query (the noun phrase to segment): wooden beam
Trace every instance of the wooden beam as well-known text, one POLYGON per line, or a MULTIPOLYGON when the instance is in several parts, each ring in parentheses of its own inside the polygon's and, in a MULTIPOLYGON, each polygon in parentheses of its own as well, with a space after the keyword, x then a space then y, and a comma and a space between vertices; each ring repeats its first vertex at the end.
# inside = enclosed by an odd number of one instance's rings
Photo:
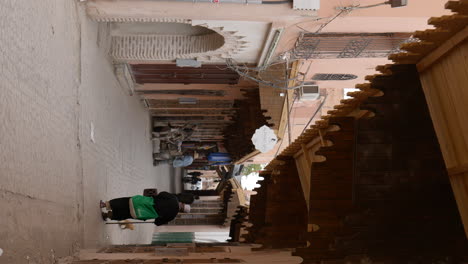
POLYGON ((461 174, 468 173, 468 164, 464 164, 456 167, 448 168, 447 171, 450 176, 461 174))
POLYGON ((419 61, 417 64, 417 68, 419 72, 423 72, 433 65, 437 61, 450 51, 455 47, 464 41, 468 36, 468 26, 450 38, 437 48, 419 61))
POLYGON ((241 164, 261 153, 259 150, 254 150, 254 151, 246 155, 237 161, 235 164, 241 164))
POLYGON ((310 154, 307 148, 306 144, 301 144, 301 147, 306 160, 308 165, 308 169, 310 169, 311 168, 312 160, 310 156, 310 154))

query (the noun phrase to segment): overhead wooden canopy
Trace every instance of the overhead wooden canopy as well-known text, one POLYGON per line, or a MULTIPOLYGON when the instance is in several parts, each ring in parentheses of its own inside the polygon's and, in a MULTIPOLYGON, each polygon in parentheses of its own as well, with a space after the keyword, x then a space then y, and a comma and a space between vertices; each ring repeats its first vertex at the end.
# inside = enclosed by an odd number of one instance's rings
POLYGON ((133 64, 131 67, 136 83, 140 84, 149 83, 164 83, 168 84, 170 83, 193 84, 237 84, 239 80, 239 75, 235 72, 227 68, 226 65, 218 64, 220 65, 204 65, 198 68, 184 67, 178 67, 174 64, 133 64))
MULTIPOLYGON (((380 263, 408 263, 417 260, 425 264, 440 258, 454 259, 454 263, 467 257, 468 246, 462 222, 468 227, 467 184, 467 141, 467 92, 467 51, 468 0, 450 1, 446 6, 459 14, 428 20, 437 28, 413 34, 422 42, 406 44, 401 47, 409 52, 389 56, 397 64, 376 67, 382 73, 365 77, 370 82, 355 86, 361 91, 349 93, 353 98, 344 100, 324 117, 304 133, 264 169, 263 175, 272 177, 277 181, 263 181, 257 198, 252 198, 248 231, 255 235, 261 230, 260 237, 253 237, 254 242, 262 243, 265 248, 276 246, 274 238, 283 230, 298 230, 305 228, 294 222, 277 224, 274 220, 281 217, 281 204, 273 198, 282 196, 286 198, 301 187, 309 210, 307 232, 303 237, 307 242, 307 247, 296 248, 295 255, 303 257, 304 263, 343 263, 355 256, 366 256, 380 263), (285 188, 278 184, 280 178, 291 178, 295 171, 302 184, 295 184, 295 188, 285 188), (276 188, 276 192, 264 196, 263 190, 276 188), (269 226, 271 230, 263 230, 262 226, 269 226), (262 211, 253 213, 254 207, 262 211), (296 167, 290 163, 293 158, 296 167)), ((295 243, 291 242, 284 247, 295 247, 295 243)))
POLYGON ((403 44, 402 49, 409 52, 389 56, 397 64, 415 64, 418 70, 433 123, 440 145, 454 193, 465 228, 466 234, 468 238, 468 112, 467 104, 468 100, 468 56, 468 0, 463 0, 451 1, 446 3, 446 8, 452 10, 455 14, 439 17, 434 17, 429 19, 428 23, 436 27, 433 29, 415 32, 414 37, 420 38, 420 42, 403 44))
POLYGON ((366 97, 355 108, 372 111, 374 117, 356 118, 352 116, 340 116, 343 112, 334 114, 315 127, 316 135, 307 134, 296 141, 291 148, 278 156, 260 175, 265 178, 257 192, 251 199, 248 233, 245 237, 247 242, 262 244, 264 248, 283 248, 296 247, 295 255, 303 257, 304 264, 310 264, 322 261, 343 261, 350 256, 367 254, 372 260, 380 260, 384 263, 406 263, 415 259, 426 260, 441 257, 464 257, 468 251, 468 246, 439 147, 415 65, 394 65, 386 69, 392 74, 375 76, 369 86, 382 92, 382 96, 366 97), (308 181, 305 185, 309 190, 305 199, 300 190, 301 182, 305 179, 303 171, 308 171, 308 181), (316 139, 320 146, 318 150, 308 145, 316 139), (300 221, 297 217, 307 213, 307 223, 300 221), (314 160, 311 156, 323 156, 323 161, 314 160), (285 185, 284 180, 291 181, 290 185, 285 185), (308 242, 306 247, 297 243, 308 242))

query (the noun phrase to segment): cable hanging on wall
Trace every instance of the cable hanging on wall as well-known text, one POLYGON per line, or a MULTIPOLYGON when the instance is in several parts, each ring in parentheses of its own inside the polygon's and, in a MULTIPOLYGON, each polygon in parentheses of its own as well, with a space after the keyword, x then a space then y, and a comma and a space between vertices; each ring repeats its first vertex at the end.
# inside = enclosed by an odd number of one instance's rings
POLYGON ((247 79, 263 85, 269 86, 277 89, 286 90, 293 90, 298 89, 303 87, 305 80, 307 74, 310 68, 310 63, 305 73, 297 72, 297 76, 291 76, 292 74, 291 66, 294 61, 289 61, 289 59, 284 57, 277 62, 269 64, 267 67, 251 67, 245 64, 240 64, 236 63, 233 59, 226 59, 226 64, 228 68, 234 71, 243 77, 247 79), (279 65, 283 63, 285 68, 281 76, 276 76, 273 78, 268 78, 268 80, 262 76, 270 69, 276 65, 279 65), (292 82, 293 86, 289 86, 292 82))

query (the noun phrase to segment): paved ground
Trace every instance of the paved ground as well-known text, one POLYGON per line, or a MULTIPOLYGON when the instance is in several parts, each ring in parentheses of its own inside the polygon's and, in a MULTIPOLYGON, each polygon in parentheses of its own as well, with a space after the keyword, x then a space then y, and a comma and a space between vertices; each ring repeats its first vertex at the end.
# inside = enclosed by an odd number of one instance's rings
POLYGON ((53 263, 54 258, 68 255, 80 247, 90 248, 110 243, 148 243, 153 230, 153 225, 140 225, 136 231, 120 231, 116 225, 103 226, 97 206, 99 200, 141 193, 144 188, 156 187, 160 190, 169 190, 173 187, 169 166, 153 167, 151 162, 150 123, 147 113, 137 98, 128 96, 118 85, 102 46, 102 31, 98 31, 97 24, 87 19, 81 6, 73 0, 1 0, 0 5, 0 207, 2 211, 0 230, 0 247, 4 252, 0 259, 0 263, 53 263))

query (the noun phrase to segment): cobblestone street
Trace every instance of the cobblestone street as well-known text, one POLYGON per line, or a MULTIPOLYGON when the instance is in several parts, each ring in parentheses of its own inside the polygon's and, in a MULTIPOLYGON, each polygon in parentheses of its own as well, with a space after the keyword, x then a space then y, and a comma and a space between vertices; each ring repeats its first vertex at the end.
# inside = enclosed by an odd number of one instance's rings
POLYGON ((167 166, 153 167, 151 157, 150 118, 137 97, 128 96, 118 84, 104 48, 99 43, 100 33, 97 24, 86 17, 83 6, 72 0, 2 0, 0 5, 0 207, 3 211, 0 229, 0 247, 4 252, 0 259, 0 263, 53 263, 55 258, 71 255, 79 248, 92 248, 108 244, 135 243, 149 243, 155 225, 139 225, 135 231, 120 231, 116 225, 103 225, 98 205, 99 200, 143 193, 143 189, 152 187, 170 191, 173 186, 171 182, 173 171, 167 166))

